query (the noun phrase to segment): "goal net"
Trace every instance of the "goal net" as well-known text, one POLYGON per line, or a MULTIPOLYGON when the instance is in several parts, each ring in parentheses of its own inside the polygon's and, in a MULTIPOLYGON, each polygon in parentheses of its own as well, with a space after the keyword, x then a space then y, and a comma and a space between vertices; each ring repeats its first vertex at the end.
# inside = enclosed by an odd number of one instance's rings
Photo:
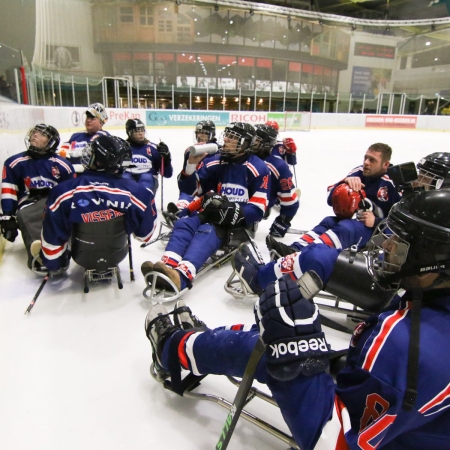
POLYGON ((284 113, 284 123, 279 123, 281 129, 282 127, 282 131, 310 131, 311 123, 311 112, 290 112, 288 111, 284 113))

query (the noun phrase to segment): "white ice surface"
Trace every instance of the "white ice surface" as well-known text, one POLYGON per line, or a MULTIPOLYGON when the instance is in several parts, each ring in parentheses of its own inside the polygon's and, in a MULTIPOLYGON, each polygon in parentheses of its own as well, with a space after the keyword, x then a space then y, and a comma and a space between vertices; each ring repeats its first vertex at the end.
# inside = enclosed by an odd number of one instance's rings
MULTIPOLYGON (((164 389, 149 376, 151 349, 144 332, 144 319, 151 304, 143 296, 144 281, 140 271, 140 264, 146 260, 158 261, 164 249, 158 242, 143 250, 137 241, 133 241, 133 259, 137 281, 130 283, 127 258, 121 265, 124 288, 120 291, 116 285, 91 285, 91 293, 83 294, 83 270, 73 262, 66 276, 48 281, 29 317, 23 314, 43 280, 27 270, 25 250, 19 236, 14 244, 7 243, 0 266, 1 299, 0 304, 0 448, 17 450, 34 449, 56 450, 105 449, 111 450, 134 449, 182 449, 187 450, 212 449, 215 445, 227 414, 226 410, 213 403, 182 398, 164 389)), ((370 144, 381 141, 393 146, 393 164, 415 161, 434 151, 446 151, 449 147, 450 133, 403 131, 348 131, 328 130, 284 133, 295 138, 299 150, 296 174, 302 193, 300 210, 292 225, 301 229, 309 229, 332 210, 326 205, 326 187, 340 179, 352 168, 361 163, 365 151, 370 144)), ((224 268, 210 271, 183 298, 196 314, 210 326, 237 323, 253 322, 252 303, 235 300, 223 290, 223 286, 232 269, 228 262, 224 268)), ((286 449, 287 445, 241 419, 230 444, 229 449, 256 448, 260 450, 286 449)), ((193 134, 190 130, 168 129, 150 130, 149 134, 152 141, 164 140, 171 149, 176 173, 180 170, 181 157, 185 148, 192 143, 193 134)), ((208 376, 199 390, 233 399, 236 389, 228 381, 216 376, 208 376)), ((284 425, 278 410, 256 399, 247 409, 280 426, 284 425)), ((275 214, 260 225, 256 240, 263 256, 268 262, 268 252, 263 241, 275 214)), ((329 341, 335 349, 345 348, 350 336, 325 328, 329 341)), ((176 174, 171 179, 164 181, 164 205, 177 198, 176 174)), ((286 235, 284 242, 292 242, 296 236, 286 235)), ((161 203, 161 190, 157 195, 157 205, 161 203)))

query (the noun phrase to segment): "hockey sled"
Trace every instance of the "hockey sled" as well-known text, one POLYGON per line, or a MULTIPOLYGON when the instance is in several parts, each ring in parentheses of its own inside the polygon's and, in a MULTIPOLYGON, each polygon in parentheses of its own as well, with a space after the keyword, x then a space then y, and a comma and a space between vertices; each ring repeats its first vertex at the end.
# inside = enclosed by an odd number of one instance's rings
MULTIPOLYGON (((228 410, 231 408, 233 402, 221 397, 211 394, 193 392, 201 383, 201 381, 208 375, 197 376, 190 373, 182 380, 182 391, 181 395, 187 398, 198 400, 204 400, 213 402, 228 410)), ((241 417, 284 442, 293 449, 301 450, 295 442, 293 438, 288 434, 258 417, 243 409, 241 413, 241 417)), ((271 396, 252 386, 247 397, 246 404, 255 398, 259 398, 277 408, 278 406, 271 396)), ((156 372, 153 362, 150 368, 150 375, 157 381, 163 384, 164 388, 173 391, 172 382, 168 379, 161 379, 156 372)), ((227 376, 228 380, 238 388, 241 381, 233 377, 227 376)))
MULTIPOLYGON (((191 399, 211 401, 217 404, 229 411, 234 402, 212 394, 194 392, 194 390, 200 386, 202 381, 207 375, 203 375, 197 376, 189 372, 181 381, 181 385, 177 387, 173 385, 170 379, 162 377, 156 371, 153 362, 150 367, 150 374, 154 380, 162 384, 165 389, 175 392, 180 395, 191 399)), ((301 450, 291 435, 283 431, 257 416, 243 409, 240 414, 241 417, 277 438, 286 444, 292 449, 301 450)), ((276 401, 268 394, 253 386, 249 390, 245 403, 247 406, 253 399, 258 398, 266 402, 270 405, 278 408, 276 401)), ((346 349, 336 351, 330 355, 330 372, 334 377, 342 367, 344 358, 349 350, 346 349)), ((242 381, 232 376, 225 376, 229 381, 238 388, 242 381)))
MULTIPOLYGON (((180 291, 170 278, 160 272, 152 271, 146 274, 145 279, 147 285, 143 292, 145 298, 158 303, 174 301, 182 296, 190 288, 186 288, 180 291), (170 285, 172 289, 160 289, 156 287, 158 278, 163 279, 165 283, 170 285)), ((232 232, 227 243, 220 248, 215 254, 211 256, 198 272, 195 278, 195 280, 214 268, 219 268, 228 262, 241 243, 247 241, 254 235, 255 231, 251 231, 246 229, 237 229, 232 232)))
POLYGON ((75 225, 71 241, 71 255, 73 260, 85 269, 84 278, 84 292, 89 293, 89 283, 93 282, 95 283, 107 281, 117 280, 118 289, 122 289, 123 285, 118 264, 123 261, 128 253, 130 257, 130 268, 132 267, 131 248, 125 226, 125 218, 121 216, 105 222, 87 223, 80 223, 75 225))

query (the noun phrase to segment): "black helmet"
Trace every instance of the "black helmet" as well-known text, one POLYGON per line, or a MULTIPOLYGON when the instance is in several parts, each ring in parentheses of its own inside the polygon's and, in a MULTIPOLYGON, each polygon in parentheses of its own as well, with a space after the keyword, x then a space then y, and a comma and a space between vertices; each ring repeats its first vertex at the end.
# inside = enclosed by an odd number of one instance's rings
POLYGON ((417 165, 418 177, 417 183, 426 187, 424 189, 431 189, 450 188, 450 153, 440 152, 435 152, 421 159, 417 165))
POLYGON ((368 244, 368 259, 369 271, 377 283, 384 289, 397 289, 402 278, 420 274, 435 273, 450 274, 450 212, 448 206, 450 202, 450 189, 441 189, 418 192, 404 197, 393 206, 387 218, 377 227, 368 244))
POLYGON ((269 125, 265 124, 255 124, 256 134, 252 144, 251 149, 256 155, 263 159, 269 156, 272 148, 275 144, 277 140, 277 136, 278 132, 275 128, 269 125))
POLYGON ((249 150, 256 132, 254 127, 251 124, 243 122, 233 122, 226 126, 222 135, 222 147, 220 147, 220 152, 223 157, 233 157, 238 155, 242 155, 245 151, 249 150))
POLYGON ((89 143, 83 150, 81 162, 84 167, 89 170, 102 171, 112 173, 118 173, 122 167, 123 161, 131 159, 131 150, 129 144, 124 140, 115 136, 100 136, 89 143))
POLYGON ((125 125, 127 134, 129 139, 127 140, 132 141, 138 143, 142 143, 146 141, 145 134, 146 129, 144 123, 139 119, 128 119, 125 125), (141 132, 139 131, 144 131, 144 139, 139 141, 137 140, 135 136, 132 136, 137 132, 141 132))
POLYGON ((44 156, 55 153, 60 142, 60 136, 58 131, 52 126, 44 124, 38 124, 29 130, 25 138, 25 143, 27 148, 27 152, 34 158, 41 158, 44 156), (44 136, 48 139, 46 143, 42 146, 37 146, 31 143, 32 137, 34 133, 38 133, 44 136))
POLYGON ((197 123, 195 130, 195 142, 210 142, 215 138, 216 132, 216 127, 213 121, 208 120, 204 120, 197 123), (199 140, 199 135, 206 135, 208 139, 204 140, 199 140))

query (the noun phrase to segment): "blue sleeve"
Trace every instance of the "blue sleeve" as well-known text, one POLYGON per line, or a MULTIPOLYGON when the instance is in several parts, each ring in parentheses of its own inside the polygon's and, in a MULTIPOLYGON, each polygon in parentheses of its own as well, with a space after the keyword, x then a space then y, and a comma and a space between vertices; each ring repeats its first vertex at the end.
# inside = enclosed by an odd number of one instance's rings
POLYGON ((246 224, 249 225, 261 221, 268 205, 270 174, 269 169, 263 161, 258 158, 257 159, 260 164, 252 166, 257 168, 255 172, 249 169, 248 168, 249 175, 248 179, 250 180, 248 188, 249 198, 248 203, 243 207, 246 224))

